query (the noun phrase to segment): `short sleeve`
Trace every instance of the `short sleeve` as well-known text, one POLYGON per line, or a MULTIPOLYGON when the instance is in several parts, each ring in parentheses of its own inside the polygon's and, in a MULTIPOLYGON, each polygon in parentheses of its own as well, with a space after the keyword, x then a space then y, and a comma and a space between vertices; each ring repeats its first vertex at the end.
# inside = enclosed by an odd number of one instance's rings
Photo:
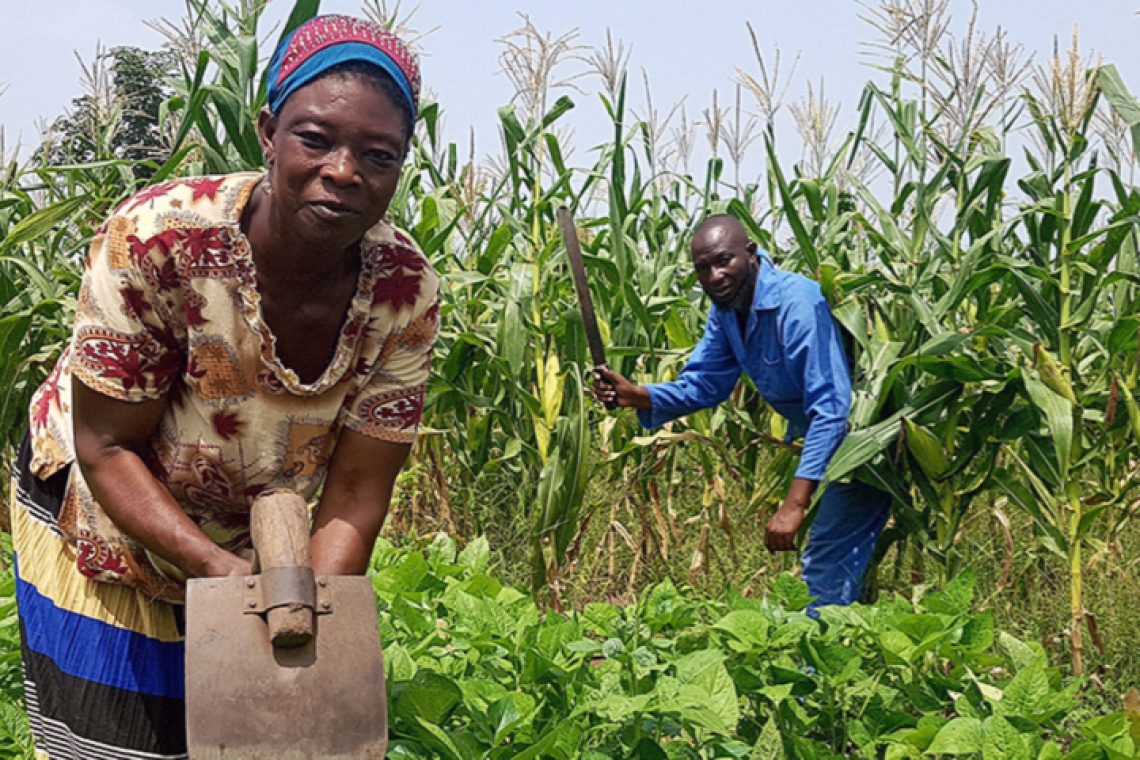
POLYGON ((116 213, 98 232, 91 243, 77 306, 73 343, 72 372, 83 384, 100 393, 119 400, 134 402, 158 399, 166 394, 181 369, 185 331, 174 317, 179 288, 171 246, 158 239, 141 240, 136 233, 136 217, 116 213))
POLYGON ((418 260, 407 258, 396 267, 397 271, 378 281, 376 291, 380 313, 390 315, 390 310, 398 306, 395 323, 403 325, 388 333, 362 387, 347 404, 342 414, 342 422, 345 427, 367 436, 395 443, 410 443, 414 441, 421 421, 434 348, 439 328, 439 280, 417 251, 418 260), (396 295, 395 284, 400 284, 401 295, 396 295))

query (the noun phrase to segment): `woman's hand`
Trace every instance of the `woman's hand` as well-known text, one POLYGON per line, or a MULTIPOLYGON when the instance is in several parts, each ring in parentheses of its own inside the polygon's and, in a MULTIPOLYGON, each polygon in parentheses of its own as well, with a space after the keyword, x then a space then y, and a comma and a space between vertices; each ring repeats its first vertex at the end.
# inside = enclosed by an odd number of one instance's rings
POLYGON ((236 577, 252 575, 252 564, 249 560, 219 548, 203 565, 201 569, 202 577, 236 577))
POLYGON ((599 401, 611 407, 630 407, 638 409, 650 409, 652 405, 651 398, 646 388, 635 384, 607 367, 602 366, 594 368, 594 392, 599 401))

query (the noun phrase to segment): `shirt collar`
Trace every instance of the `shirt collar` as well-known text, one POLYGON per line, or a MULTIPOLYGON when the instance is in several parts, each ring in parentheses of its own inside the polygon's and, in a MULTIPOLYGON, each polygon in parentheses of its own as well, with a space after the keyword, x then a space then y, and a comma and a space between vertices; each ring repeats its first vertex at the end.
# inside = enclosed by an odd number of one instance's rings
POLYGON ((778 308, 780 304, 780 293, 777 281, 778 272, 766 251, 758 250, 759 268, 752 306, 752 310, 770 310, 778 308))

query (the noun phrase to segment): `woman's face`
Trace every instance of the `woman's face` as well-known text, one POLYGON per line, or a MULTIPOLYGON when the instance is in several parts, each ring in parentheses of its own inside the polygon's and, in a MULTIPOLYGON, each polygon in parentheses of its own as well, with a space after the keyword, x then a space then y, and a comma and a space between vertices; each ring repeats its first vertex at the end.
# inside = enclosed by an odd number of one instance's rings
POLYGON ((258 128, 267 161, 271 164, 272 203, 276 207, 275 222, 288 228, 289 236, 331 248, 351 247, 385 214, 396 189, 407 148, 401 112, 387 95, 355 74, 335 74, 317 80, 297 90, 288 99, 275 119, 263 112, 258 128))

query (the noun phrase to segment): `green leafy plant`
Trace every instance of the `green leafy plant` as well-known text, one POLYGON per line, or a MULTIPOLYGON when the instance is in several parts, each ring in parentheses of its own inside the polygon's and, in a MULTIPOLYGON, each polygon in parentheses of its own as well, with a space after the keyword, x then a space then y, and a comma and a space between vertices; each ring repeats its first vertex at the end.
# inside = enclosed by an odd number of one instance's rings
POLYGON ((391 704, 392 758, 751 758, 930 757, 1102 758, 1131 757, 1137 743, 1130 714, 1122 712, 1089 720, 1074 737, 1065 719, 1080 701, 1079 680, 1065 680, 1040 647, 996 630, 992 613, 974 611, 973 574, 963 573, 944 588, 909 600, 897 596, 871 605, 824 609, 818 622, 803 612, 810 599, 802 582, 782 575, 768 599, 750 599, 731 593, 726 601, 706 600, 664 582, 646 590, 627 607, 595 602, 572 614, 541 612, 532 597, 500 582, 489 570, 490 546, 478 537, 460 551, 452 539, 441 534, 424 549, 382 543, 373 558, 371 576, 378 595, 391 704))

